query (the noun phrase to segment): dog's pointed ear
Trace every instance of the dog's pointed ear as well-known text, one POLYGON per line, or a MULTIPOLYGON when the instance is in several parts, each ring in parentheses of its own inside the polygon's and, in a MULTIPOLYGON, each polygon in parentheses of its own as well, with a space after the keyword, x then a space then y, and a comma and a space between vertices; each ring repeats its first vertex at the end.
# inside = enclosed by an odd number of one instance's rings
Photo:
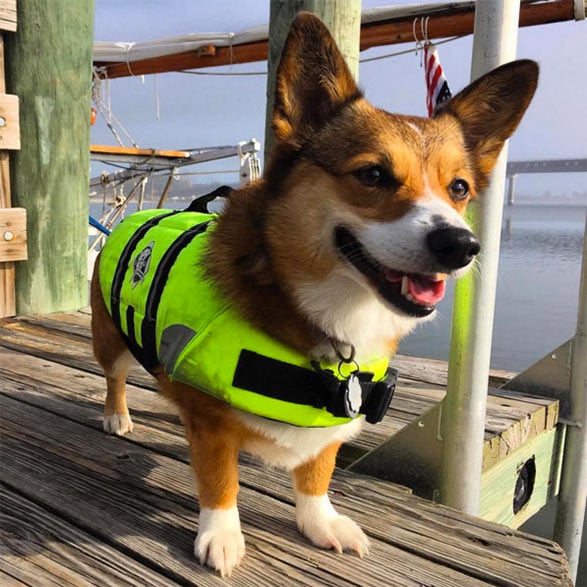
POLYGON ((467 148, 473 159, 476 169, 478 189, 486 186, 491 172, 504 143, 514 132, 521 120, 536 90, 539 70, 537 64, 530 60, 519 60, 501 66, 478 79, 440 107, 435 117, 441 117, 450 114, 458 119, 463 129, 467 148))
POLYGON ((360 96, 361 94, 345 61, 329 31, 319 18, 310 13, 304 12, 298 14, 293 22, 284 46, 277 72, 275 98, 272 123, 274 132, 278 141, 287 142, 294 146, 299 146, 307 135, 321 127, 343 104, 360 96))

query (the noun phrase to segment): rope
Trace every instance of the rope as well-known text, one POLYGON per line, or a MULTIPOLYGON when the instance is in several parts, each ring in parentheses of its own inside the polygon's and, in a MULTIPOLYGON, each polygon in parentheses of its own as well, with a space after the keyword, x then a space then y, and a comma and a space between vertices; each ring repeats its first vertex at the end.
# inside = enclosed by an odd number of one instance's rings
POLYGON ((116 117, 112 112, 111 103, 111 95, 109 87, 109 79, 101 77, 96 68, 93 73, 92 100, 96 107, 97 112, 104 120, 107 126, 112 133, 115 139, 120 146, 126 146, 115 126, 116 125, 121 133, 128 139, 135 148, 139 148, 138 144, 120 121, 116 117), (103 82, 106 82, 106 94, 107 104, 103 97, 103 82))
POLYGON ((158 78, 156 73, 154 76, 155 100, 156 104, 156 117, 157 121, 160 121, 160 97, 159 93, 158 78))

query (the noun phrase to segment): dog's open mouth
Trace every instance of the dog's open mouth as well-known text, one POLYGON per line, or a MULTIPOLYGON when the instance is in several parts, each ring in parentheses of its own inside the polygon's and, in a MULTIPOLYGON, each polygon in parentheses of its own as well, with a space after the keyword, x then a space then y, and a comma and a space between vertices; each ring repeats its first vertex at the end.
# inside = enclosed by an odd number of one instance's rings
POLYGON ((386 301, 410 316, 419 317, 425 317, 431 314, 435 309, 436 304, 443 298, 446 286, 444 278, 437 274, 423 274, 403 272, 386 267, 369 256, 362 245, 347 228, 340 226, 335 229, 335 242, 338 253, 364 275, 373 285, 386 301))

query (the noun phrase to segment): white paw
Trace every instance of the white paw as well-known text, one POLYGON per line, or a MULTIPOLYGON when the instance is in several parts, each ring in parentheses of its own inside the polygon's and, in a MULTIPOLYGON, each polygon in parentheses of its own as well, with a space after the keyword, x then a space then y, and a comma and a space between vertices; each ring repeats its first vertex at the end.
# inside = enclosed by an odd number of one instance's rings
POLYGON ((362 558, 369 553, 369 540, 362 530, 351 518, 338 514, 331 504, 327 495, 319 496, 309 496, 301 494, 296 494, 296 515, 298 528, 313 544, 321 548, 334 550, 338 553, 348 550, 355 551, 362 558))
POLYGON ((120 436, 133 431, 133 424, 129 414, 114 414, 110 416, 105 416, 103 420, 103 428, 106 433, 120 436))
POLYGON ((201 508, 198 533, 194 545, 194 553, 202 565, 206 564, 220 573, 221 577, 230 576, 233 570, 241 561, 245 552, 244 538, 241 531, 237 507, 226 509, 217 509, 201 508))

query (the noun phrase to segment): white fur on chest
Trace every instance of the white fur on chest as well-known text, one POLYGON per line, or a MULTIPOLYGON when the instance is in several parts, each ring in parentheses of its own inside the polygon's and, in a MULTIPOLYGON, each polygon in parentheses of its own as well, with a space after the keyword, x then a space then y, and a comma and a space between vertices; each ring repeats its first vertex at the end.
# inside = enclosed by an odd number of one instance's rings
POLYGON ((351 344, 355 347, 357 361, 370 360, 375 356, 385 356, 388 352, 390 340, 404 338, 421 319, 409 317, 395 312, 385 305, 374 295, 369 286, 361 284, 347 274, 347 270, 343 269, 332 273, 329 277, 322 281, 309 283, 298 287, 296 291, 296 298, 303 312, 331 338, 351 344))
POLYGON ((247 441, 243 447, 245 452, 258 456, 271 465, 291 470, 316 456, 325 448, 335 442, 345 442, 357 435, 361 429, 364 418, 358 418, 344 425, 321 428, 307 428, 299 427, 266 419, 255 415, 238 411, 238 416, 248 428, 262 435, 262 439, 247 441))

